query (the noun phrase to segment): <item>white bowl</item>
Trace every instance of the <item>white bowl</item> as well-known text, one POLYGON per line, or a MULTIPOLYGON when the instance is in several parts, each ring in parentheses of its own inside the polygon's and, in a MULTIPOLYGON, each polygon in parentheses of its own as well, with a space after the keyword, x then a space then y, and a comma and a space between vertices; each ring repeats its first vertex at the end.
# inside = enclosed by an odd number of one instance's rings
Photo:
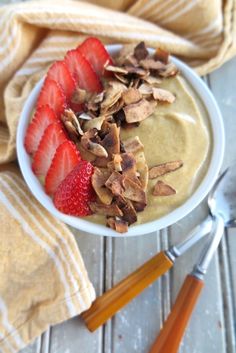
MULTIPOLYGON (((183 63, 175 58, 171 58, 180 70, 182 74, 192 86, 202 101, 205 106, 209 116, 212 132, 212 155, 207 172, 201 183, 194 193, 179 207, 166 215, 154 221, 139 225, 134 225, 130 227, 127 233, 121 235, 106 226, 92 223, 83 218, 67 215, 60 212, 55 208, 51 198, 45 193, 43 188, 39 181, 32 171, 31 166, 31 160, 24 147, 24 139, 27 126, 31 118, 31 114, 36 102, 38 95, 43 83, 43 79, 38 82, 32 91, 25 103, 19 121, 17 133, 17 152, 19 164, 24 178, 31 191, 38 201, 51 213, 57 218, 66 223, 80 230, 98 235, 109 236, 132 236, 146 234, 166 227, 178 221, 192 211, 205 197, 213 186, 221 167, 224 153, 225 140, 223 123, 220 111, 212 94, 202 79, 197 76, 193 70, 183 63)), ((108 45, 107 48, 111 55, 116 53, 121 47, 121 45, 108 45)))

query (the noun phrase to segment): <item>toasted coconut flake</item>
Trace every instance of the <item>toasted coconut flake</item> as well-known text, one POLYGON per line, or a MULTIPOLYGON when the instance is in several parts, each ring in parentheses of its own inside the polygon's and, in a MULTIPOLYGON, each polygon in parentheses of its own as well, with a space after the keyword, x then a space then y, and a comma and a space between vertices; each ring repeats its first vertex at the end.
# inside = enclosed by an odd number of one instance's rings
POLYGON ((105 119, 105 116, 102 116, 102 115, 98 117, 85 122, 84 127, 83 125, 84 131, 87 131, 91 129, 96 128, 97 130, 101 130, 101 127, 105 119))
POLYGON ((176 194, 176 190, 174 188, 167 184, 162 181, 157 181, 156 185, 154 186, 153 195, 156 196, 168 196, 176 194))
POLYGON ((129 83, 129 79, 125 77, 123 77, 125 76, 117 73, 114 73, 114 75, 117 79, 118 80, 123 83, 126 84, 128 84, 129 83))
POLYGON ((156 48, 156 50, 154 56, 155 59, 164 63, 165 64, 167 64, 169 60, 169 53, 166 51, 160 48, 156 48))
POLYGON ((115 154, 113 155, 113 159, 114 167, 115 171, 120 172, 122 171, 122 165, 121 167, 122 158, 120 154, 115 154))
POLYGON ((129 106, 124 107, 125 117, 126 115, 126 121, 129 123, 139 122, 144 120, 148 117, 154 112, 155 108, 155 104, 154 104, 150 102, 145 99, 142 99, 138 102, 133 104, 127 105, 129 106))
POLYGON ((120 209, 122 210, 123 214, 123 215, 122 219, 126 221, 130 225, 136 222, 137 220, 137 214, 135 209, 131 201, 121 196, 117 196, 115 199, 115 201, 120 209))
POLYGON ((71 100, 72 102, 77 104, 81 104, 88 100, 88 99, 90 96, 90 94, 85 90, 78 87, 77 86, 71 98, 71 100))
POLYGON ((110 217, 107 220, 107 226, 113 229, 119 233, 124 233, 128 231, 128 223, 122 219, 118 218, 114 218, 110 217))
POLYGON ((178 69, 175 65, 176 64, 170 63, 168 64, 162 69, 158 71, 158 75, 164 78, 171 77, 172 77, 178 74, 179 70, 178 69))
POLYGON ((107 71, 119 73, 123 74, 127 74, 128 73, 127 70, 122 67, 110 65, 106 65, 108 66, 105 66, 105 70, 107 71))
POLYGON ((139 152, 135 154, 136 166, 137 171, 139 174, 139 180, 144 191, 146 191, 148 183, 148 176, 149 176, 147 163, 146 162, 145 155, 143 151, 139 151, 139 152))
POLYGON ((137 45, 136 46, 134 49, 134 57, 139 61, 145 59, 148 55, 149 54, 145 44, 143 41, 141 42, 137 45))
POLYGON ((133 201, 132 203, 134 208, 136 212, 141 212, 145 209, 146 205, 146 203, 136 202, 133 201))
POLYGON ((136 162, 134 157, 132 153, 122 153, 121 156, 122 160, 121 164, 123 175, 124 175, 131 178, 136 178, 136 162))
POLYGON ((154 99, 155 99, 162 102, 173 103, 175 101, 176 97, 169 91, 164 89, 153 87, 152 86, 153 95, 154 99))
POLYGON ((160 70, 160 69, 164 70, 166 67, 166 65, 160 61, 156 61, 152 58, 147 58, 145 59, 140 61, 140 65, 145 69, 152 70, 160 70))
POLYGON ((134 44, 124 44, 119 52, 118 56, 116 57, 116 61, 119 65, 123 65, 127 58, 128 57, 134 54, 133 53, 133 52, 136 45, 134 44))
POLYGON ((135 56, 131 54, 129 55, 124 59, 123 64, 126 65, 130 66, 131 65, 135 67, 138 67, 139 65, 138 60, 134 57, 135 56))
POLYGON ((153 92, 152 86, 151 86, 148 84, 144 83, 140 85, 138 89, 140 93, 144 96, 151 96, 153 92))
POLYGON ((141 77, 146 77, 148 75, 148 71, 144 69, 139 67, 129 66, 125 66, 125 71, 126 69, 127 73, 132 74, 134 74, 141 77))
POLYGON ((116 80, 112 80, 108 82, 109 86, 111 86, 114 90, 124 92, 126 90, 127 90, 126 84, 125 86, 123 83, 116 80))
POLYGON ((62 114, 61 119, 70 135, 75 138, 76 137, 80 136, 78 135, 83 135, 83 131, 77 118, 73 111, 70 109, 65 109, 64 113, 62 114))
POLYGON ((122 91, 114 88, 115 87, 110 86, 106 91, 105 96, 105 98, 101 104, 101 107, 102 111, 106 111, 106 110, 114 105, 120 98, 122 94, 122 91))
POLYGON ((115 124, 109 124, 109 128, 108 132, 104 138, 101 143, 108 153, 109 157, 112 158, 112 155, 120 153, 120 128, 115 124))
POLYGON ((147 204, 146 195, 146 194, 140 185, 139 185, 131 179, 127 177, 124 177, 123 181, 124 191, 122 195, 124 197, 130 200, 147 204))
POLYGON ((106 182, 105 185, 110 191, 111 189, 112 194, 116 196, 121 195, 122 195, 123 191, 124 191, 123 182, 124 177, 119 173, 115 171, 110 175, 110 176, 106 182))
POLYGON ((112 193, 105 187, 105 184, 110 175, 110 174, 109 170, 105 169, 101 169, 95 168, 91 179, 92 181, 92 185, 96 193, 100 200, 103 204, 110 205, 112 201, 113 197, 112 193))
POLYGON ((121 126, 121 124, 125 122, 125 115, 123 109, 120 109, 120 110, 115 113, 114 113, 113 117, 117 125, 117 126, 121 126))
POLYGON ((126 140, 123 141, 124 147, 127 153, 133 153, 133 154, 144 149, 144 147, 142 143, 139 138, 139 136, 134 136, 136 137, 131 137, 126 140))
MULTIPOLYGON (((124 104, 124 101, 121 99, 119 99, 115 104, 105 110, 104 114, 110 116, 116 113, 122 109, 124 104)), ((100 111, 103 112, 103 111, 104 110, 100 111)))
POLYGON ((82 136, 81 140, 81 144, 83 148, 96 156, 101 157, 108 157, 108 154, 105 148, 100 144, 92 141, 91 139, 95 138, 97 135, 97 130, 95 129, 90 129, 82 136))
POLYGON ((125 104, 127 105, 135 103, 142 99, 142 96, 138 89, 132 88, 130 88, 128 89, 122 93, 122 98, 125 104))
POLYGON ((135 88, 137 89, 139 85, 140 81, 140 78, 136 78, 132 80, 132 86, 129 86, 135 88))
POLYGON ((150 179, 154 179, 158 177, 162 176, 166 174, 174 171, 182 167, 183 166, 183 162, 181 160, 177 160, 175 161, 168 162, 166 163, 160 164, 151 168, 149 171, 149 177, 150 179))
POLYGON ((149 85, 153 86, 157 86, 161 84, 162 82, 162 80, 158 78, 151 75, 148 76, 143 78, 143 80, 149 84, 149 85))
POLYGON ((90 208, 92 211, 92 212, 103 215, 108 216, 118 217, 122 217, 123 215, 123 213, 115 203, 113 203, 110 205, 106 205, 95 202, 89 204, 90 208))
POLYGON ((104 168, 106 168, 108 163, 108 158, 102 157, 96 157, 92 162, 93 165, 97 167, 104 168))

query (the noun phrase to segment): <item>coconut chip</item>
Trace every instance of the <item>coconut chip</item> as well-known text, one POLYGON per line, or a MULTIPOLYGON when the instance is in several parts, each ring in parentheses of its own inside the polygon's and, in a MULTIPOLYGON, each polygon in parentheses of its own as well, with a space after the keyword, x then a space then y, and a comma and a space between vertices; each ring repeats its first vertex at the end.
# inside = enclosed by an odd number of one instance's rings
POLYGON ((122 217, 123 215, 123 213, 115 203, 110 204, 112 205, 107 205, 101 204, 97 202, 93 202, 89 204, 91 211, 97 214, 108 216, 118 217, 122 217))
POLYGON ((157 86, 161 84, 162 82, 162 80, 154 76, 150 75, 146 77, 142 77, 144 78, 142 79, 150 85, 153 86, 157 86))
POLYGON ((123 213, 123 217, 122 218, 130 225, 136 222, 137 220, 137 214, 132 202, 130 200, 126 199, 120 195, 115 198, 115 201, 120 209, 121 209, 123 213))
POLYGON ((140 61, 140 65, 145 69, 152 70, 162 70, 160 69, 164 70, 166 67, 166 66, 163 62, 159 61, 157 61, 153 58, 150 57, 140 61))
POLYGON ((166 51, 160 48, 156 48, 156 50, 154 56, 155 59, 164 63, 165 64, 167 64, 169 60, 169 53, 166 51))
POLYGON ((144 96, 151 96, 153 93, 153 89, 151 85, 144 83, 140 85, 138 89, 141 95, 142 94, 144 96))
POLYGON ((91 140, 97 137, 97 130, 95 129, 90 129, 82 136, 81 140, 81 144, 83 148, 96 156, 101 157, 108 157, 108 154, 105 148, 100 144, 96 142, 94 142, 91 140))
POLYGON ((145 99, 141 99, 139 102, 125 106, 123 109, 125 114, 126 120, 129 123, 139 122, 144 120, 150 116, 154 111, 157 103, 148 101, 145 99))
POLYGON ((135 153, 144 149, 144 147, 142 143, 139 138, 139 136, 134 136, 136 137, 131 137, 128 139, 123 141, 123 144, 126 152, 129 153, 135 153))
POLYGON ((166 65, 164 65, 166 66, 162 69, 158 71, 158 75, 164 78, 172 77, 178 74, 179 71, 175 65, 176 64, 170 63, 166 65))
POLYGON ((108 169, 102 169, 94 168, 94 172, 91 179, 92 183, 92 185, 96 193, 100 200, 103 204, 110 205, 112 201, 113 197, 112 193, 105 187, 105 184, 110 175, 110 173, 108 169))
POLYGON ((122 93, 122 98, 124 102, 124 104, 128 105, 131 104, 136 103, 143 98, 139 90, 134 88, 130 88, 128 89, 122 93))
POLYGON ((115 171, 120 172, 122 171, 122 167, 121 162, 122 162, 122 158, 120 154, 114 154, 113 157, 113 162, 115 171))
POLYGON ((148 183, 148 176, 149 176, 147 163, 146 162, 145 155, 143 151, 139 151, 139 152, 135 154, 136 166, 137 171, 139 174, 139 180, 141 184, 142 189, 145 191, 146 191, 148 183))
POLYGON ((169 91, 164 89, 153 87, 152 86, 152 90, 153 98, 156 100, 163 102, 173 103, 175 101, 176 97, 169 91))
POLYGON ((148 55, 148 51, 144 42, 143 41, 141 42, 137 45, 136 46, 134 49, 134 57, 139 61, 145 59, 148 55))
POLYGON ((127 74, 128 72, 127 70, 122 67, 110 65, 106 65, 108 66, 104 66, 106 71, 107 71, 123 74, 127 74))
POLYGON ((124 76, 124 75, 116 73, 114 73, 114 75, 117 79, 119 81, 125 84, 128 84, 129 83, 129 79, 124 76))
POLYGON ((124 177, 123 181, 124 191, 123 190, 122 196, 132 201, 134 201, 147 204, 146 195, 146 194, 140 185, 139 185, 131 179, 127 177, 124 177))
POLYGON ((160 164, 151 168, 149 171, 149 177, 150 179, 154 179, 158 177, 162 176, 166 174, 174 171, 182 167, 183 166, 183 162, 181 160, 177 160, 175 161, 168 162, 166 163, 160 164))
POLYGON ((97 130, 101 130, 102 125, 105 119, 105 116, 102 116, 102 115, 98 117, 85 122, 83 126, 83 128, 85 132, 91 129, 96 128, 97 130))
POLYGON ((112 229, 118 232, 119 233, 124 233, 128 231, 128 223, 122 219, 121 219, 117 217, 115 218, 110 217, 106 219, 108 220, 107 221, 106 225, 112 229))
POLYGON ((112 194, 116 196, 122 195, 122 194, 124 190, 123 183, 124 176, 123 176, 118 172, 114 171, 107 180, 105 184, 106 187, 110 190, 111 190, 112 194))
POLYGON ((176 194, 176 190, 174 188, 167 184, 162 181, 157 181, 156 185, 154 187, 153 193, 151 193, 155 196, 168 196, 176 194))
POLYGON ((63 115, 62 113, 61 119, 66 129, 73 140, 77 139, 79 136, 84 134, 84 133, 76 116, 72 110, 70 109, 65 109, 63 115))

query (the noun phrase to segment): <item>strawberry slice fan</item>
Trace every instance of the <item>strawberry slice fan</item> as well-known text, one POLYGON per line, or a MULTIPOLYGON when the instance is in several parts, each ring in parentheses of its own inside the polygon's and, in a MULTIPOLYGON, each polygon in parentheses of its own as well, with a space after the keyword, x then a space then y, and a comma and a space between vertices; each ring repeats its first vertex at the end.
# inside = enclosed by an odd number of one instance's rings
POLYGON ((112 60, 102 43, 96 38, 87 38, 77 49, 70 50, 66 54, 64 60, 54 62, 49 69, 42 88, 36 103, 36 110, 30 123, 27 129, 24 143, 26 150, 32 157, 32 170, 43 182, 46 193, 52 196, 55 205, 60 211, 70 215, 81 216, 85 216, 91 214, 89 203, 94 200, 95 194, 92 187, 91 178, 94 169, 91 163, 81 160, 81 156, 74 142, 69 137, 63 126, 61 118, 66 109, 71 109, 75 113, 83 112, 83 105, 75 101, 73 96, 77 88, 93 93, 100 93, 103 89, 101 80, 104 75, 104 67, 107 63, 112 64, 112 60))

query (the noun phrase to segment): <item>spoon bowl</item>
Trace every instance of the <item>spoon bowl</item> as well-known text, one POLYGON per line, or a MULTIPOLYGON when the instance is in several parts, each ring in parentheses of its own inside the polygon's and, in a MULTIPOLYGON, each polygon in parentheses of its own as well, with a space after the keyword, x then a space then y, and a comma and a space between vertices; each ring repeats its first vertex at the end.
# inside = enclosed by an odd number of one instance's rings
POLYGON ((221 176, 218 179, 208 197, 208 205, 212 216, 220 215, 224 220, 226 228, 227 227, 231 226, 233 223, 236 227, 236 187, 235 189, 236 183, 236 164, 233 164, 223 172, 221 176))

